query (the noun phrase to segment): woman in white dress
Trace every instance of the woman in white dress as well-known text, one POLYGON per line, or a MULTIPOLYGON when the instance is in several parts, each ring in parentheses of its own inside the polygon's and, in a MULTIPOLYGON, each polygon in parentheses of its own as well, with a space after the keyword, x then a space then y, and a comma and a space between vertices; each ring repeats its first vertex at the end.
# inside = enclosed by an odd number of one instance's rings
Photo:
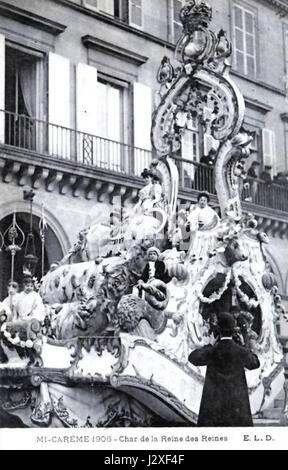
POLYGON ((202 259, 209 255, 207 254, 213 250, 216 242, 216 235, 215 230, 218 226, 220 220, 218 215, 215 210, 208 206, 210 199, 209 193, 204 192, 200 192, 197 199, 197 204, 191 207, 187 219, 186 230, 191 233, 189 250, 191 257, 202 259))

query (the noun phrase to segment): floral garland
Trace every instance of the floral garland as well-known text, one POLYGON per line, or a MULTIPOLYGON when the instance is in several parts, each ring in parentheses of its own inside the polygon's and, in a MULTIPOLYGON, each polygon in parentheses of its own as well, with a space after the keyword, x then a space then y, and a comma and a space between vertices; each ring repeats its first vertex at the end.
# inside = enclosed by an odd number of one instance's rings
POLYGON ((258 301, 254 299, 250 299, 248 295, 243 292, 241 288, 241 281, 239 277, 237 276, 235 276, 235 283, 236 289, 241 301, 246 304, 246 305, 249 309, 253 308, 257 308, 259 305, 259 301, 258 301))
POLYGON ((39 340, 39 338, 35 338, 37 339, 33 341, 29 339, 25 341, 21 340, 18 332, 15 333, 14 337, 12 337, 11 333, 6 329, 6 325, 5 324, 1 326, 1 331, 4 336, 9 342, 15 346, 23 348, 27 348, 31 349, 36 347, 39 340))
POLYGON ((212 294, 211 295, 210 297, 206 297, 201 293, 199 293, 199 298, 202 302, 210 304, 214 302, 215 301, 220 300, 220 299, 225 291, 227 290, 229 283, 231 279, 231 271, 228 271, 223 285, 220 289, 212 294))

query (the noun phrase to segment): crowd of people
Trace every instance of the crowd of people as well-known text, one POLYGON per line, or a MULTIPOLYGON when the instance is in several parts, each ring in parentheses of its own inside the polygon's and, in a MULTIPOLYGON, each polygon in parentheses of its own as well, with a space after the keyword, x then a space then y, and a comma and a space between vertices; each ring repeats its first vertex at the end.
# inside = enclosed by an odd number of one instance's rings
POLYGON ((271 165, 265 165, 263 170, 260 172, 260 163, 257 161, 253 161, 247 172, 247 178, 244 183, 243 192, 242 196, 244 200, 269 207, 274 207, 274 202, 278 202, 273 200, 273 193, 270 188, 272 184, 276 185, 275 190, 277 195, 282 189, 288 189, 288 172, 282 171, 273 176, 271 165))

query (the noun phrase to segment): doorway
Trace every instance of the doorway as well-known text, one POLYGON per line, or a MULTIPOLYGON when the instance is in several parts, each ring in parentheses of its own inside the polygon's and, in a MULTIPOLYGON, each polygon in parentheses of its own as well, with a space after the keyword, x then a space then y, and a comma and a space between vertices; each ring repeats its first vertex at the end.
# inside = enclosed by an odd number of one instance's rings
MULTIPOLYGON (((44 274, 46 274, 51 264, 61 260, 63 253, 60 243, 52 229, 48 224, 45 234, 44 261, 44 274)), ((7 284, 10 279, 11 273, 11 257, 10 252, 3 247, 0 253, 0 301, 4 299, 7 295, 7 284)), ((42 275, 42 262, 41 264, 42 245, 39 230, 40 217, 33 215, 32 224, 35 243, 35 250, 38 261, 36 267, 35 275, 39 281, 42 275)), ((14 280, 20 283, 23 277, 24 254, 25 250, 25 241, 21 250, 15 255, 14 272, 14 280)), ((16 217, 17 223, 27 238, 30 228, 30 214, 25 212, 17 212, 16 217)), ((12 223, 13 214, 9 214, 0 221, 0 230, 3 235, 12 223)))

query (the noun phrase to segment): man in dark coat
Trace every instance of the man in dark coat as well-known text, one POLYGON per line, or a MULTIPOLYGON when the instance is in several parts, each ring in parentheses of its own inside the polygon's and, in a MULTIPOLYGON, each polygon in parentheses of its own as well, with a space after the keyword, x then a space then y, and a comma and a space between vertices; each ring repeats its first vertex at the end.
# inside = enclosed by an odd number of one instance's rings
POLYGON ((164 262, 159 260, 160 252, 156 247, 152 247, 147 250, 148 262, 145 267, 141 277, 141 280, 145 283, 153 279, 158 279, 165 283, 170 282, 172 278, 168 273, 164 262))
POLYGON ((225 427, 232 426, 253 426, 252 418, 249 400, 248 391, 244 367, 250 370, 258 368, 260 364, 257 356, 245 348, 235 343, 232 338, 235 322, 234 317, 228 313, 221 313, 218 317, 218 324, 220 331, 220 340, 213 346, 210 345, 194 351, 189 355, 189 360, 193 365, 200 366, 207 366, 207 370, 198 419, 198 426, 212 427, 217 426, 221 426, 225 427))

